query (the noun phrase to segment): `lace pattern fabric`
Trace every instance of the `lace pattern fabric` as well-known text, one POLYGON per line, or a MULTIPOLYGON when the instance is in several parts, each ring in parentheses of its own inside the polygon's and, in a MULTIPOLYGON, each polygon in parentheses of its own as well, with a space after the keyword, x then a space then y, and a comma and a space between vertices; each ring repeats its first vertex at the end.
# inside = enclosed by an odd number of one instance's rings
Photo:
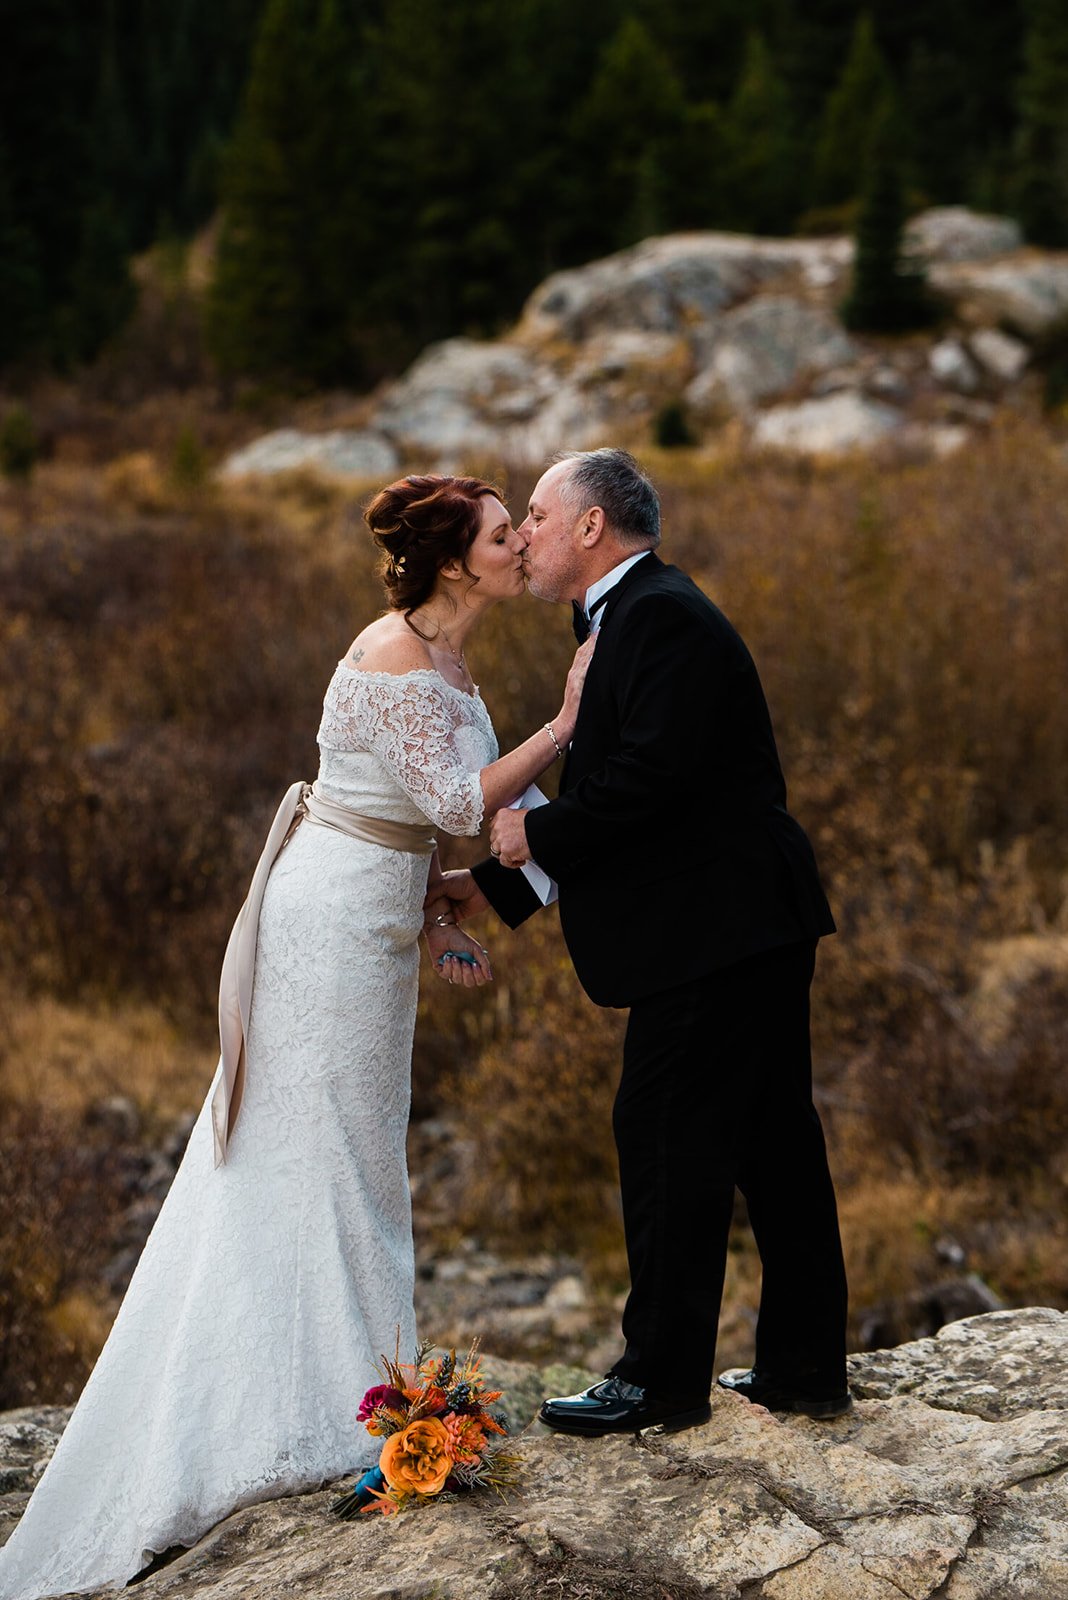
MULTIPOLYGON (((319 828, 301 826, 274 865, 261 910, 243 1106, 224 1166, 214 1169, 209 1090, 180 1166, 100 1358, 30 1503, 0 1556, 0 1600, 25 1600, 127 1581, 154 1552, 196 1541, 219 1520, 242 1505, 320 1485, 377 1459, 377 1447, 355 1423, 355 1409, 381 1355, 414 1346, 414 1268, 405 1148, 426 859, 319 828)), ((394 677, 338 669, 327 691, 322 724, 320 781, 345 803, 406 822, 425 818, 450 831, 476 833, 483 813, 478 770, 497 754, 485 706, 429 673, 394 677)))
POLYGON ((458 835, 477 835, 483 819, 483 797, 477 769, 486 764, 485 749, 497 750, 489 717, 479 695, 471 696, 451 685, 432 669, 421 669, 402 675, 360 671, 340 662, 327 691, 318 738, 326 760, 320 778, 325 792, 336 785, 336 764, 330 757, 361 751, 378 763, 408 797, 413 808, 411 821, 424 816, 444 831, 458 835))

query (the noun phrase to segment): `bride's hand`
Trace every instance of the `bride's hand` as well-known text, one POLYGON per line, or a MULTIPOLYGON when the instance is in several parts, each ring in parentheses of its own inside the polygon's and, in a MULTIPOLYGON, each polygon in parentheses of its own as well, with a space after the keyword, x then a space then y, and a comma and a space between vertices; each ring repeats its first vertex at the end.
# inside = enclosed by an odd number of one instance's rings
POLYGON ((561 745, 569 744, 573 737, 580 701, 590 662, 596 646, 598 635, 595 631, 576 651, 567 679, 562 707, 553 723, 555 734, 561 745))
POLYGON ((424 930, 427 945, 436 973, 447 983, 468 987, 478 987, 492 980, 493 975, 487 951, 456 925, 430 927, 424 930))

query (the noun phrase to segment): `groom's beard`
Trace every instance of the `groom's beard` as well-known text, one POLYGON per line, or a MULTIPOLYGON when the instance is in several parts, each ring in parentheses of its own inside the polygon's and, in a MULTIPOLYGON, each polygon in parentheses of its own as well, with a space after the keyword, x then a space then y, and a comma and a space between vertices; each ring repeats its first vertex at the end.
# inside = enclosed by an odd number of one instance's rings
POLYGON ((538 582, 528 574, 527 581, 528 593, 537 599, 557 603, 567 598, 558 594, 552 586, 550 586, 551 592, 547 592, 538 582))
MULTIPOLYGON (((525 569, 528 592, 536 598, 553 603, 570 603, 573 596, 574 584, 566 575, 536 575, 528 565, 525 569)), ((580 593, 585 594, 585 586, 580 593)))

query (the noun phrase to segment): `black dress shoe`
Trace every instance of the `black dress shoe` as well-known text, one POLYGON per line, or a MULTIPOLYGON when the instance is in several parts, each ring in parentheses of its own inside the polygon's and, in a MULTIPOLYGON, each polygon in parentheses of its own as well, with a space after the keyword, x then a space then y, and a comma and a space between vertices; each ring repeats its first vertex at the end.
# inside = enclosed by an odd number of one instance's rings
POLYGON ((551 1428, 564 1433, 593 1437, 613 1433, 635 1432, 654 1427, 674 1432, 709 1420, 711 1409, 708 1400, 686 1403, 658 1400, 641 1387, 630 1384, 615 1376, 609 1376, 581 1393, 573 1396, 545 1400, 539 1412, 539 1419, 551 1428))
POLYGON ((720 1386, 772 1411, 803 1414, 816 1419, 829 1419, 843 1415, 851 1409, 852 1401, 848 1388, 829 1392, 809 1391, 794 1384, 779 1380, 754 1370, 732 1369, 721 1374, 717 1381, 720 1386))

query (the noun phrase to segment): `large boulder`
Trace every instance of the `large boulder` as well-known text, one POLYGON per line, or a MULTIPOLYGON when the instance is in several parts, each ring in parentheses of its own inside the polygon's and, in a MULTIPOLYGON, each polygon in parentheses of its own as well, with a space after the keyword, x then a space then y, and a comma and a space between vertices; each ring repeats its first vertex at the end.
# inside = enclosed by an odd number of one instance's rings
POLYGON ((1068 314, 1068 255, 1023 249, 1017 223, 951 206, 921 212, 909 225, 907 247, 927 263, 931 282, 951 307, 955 326, 893 342, 847 334, 837 316, 854 251, 850 238, 776 239, 717 232, 683 233, 654 238, 583 266, 553 273, 534 291, 509 336, 489 342, 459 336, 429 347, 407 371, 369 400, 369 427, 361 433, 305 435, 284 429, 229 458, 224 477, 310 466, 345 475, 382 478, 406 463, 450 469, 542 462, 556 450, 622 443, 639 449, 655 436, 658 413, 682 401, 704 435, 729 416, 743 420, 732 436, 765 447, 821 456, 871 450, 891 436, 906 454, 949 453, 990 419, 960 397, 993 396, 1023 377, 1030 344, 1068 314), (931 392, 943 407, 932 422, 931 392))
POLYGON ((929 369, 939 384, 964 394, 973 394, 980 384, 980 374, 972 358, 959 340, 951 336, 938 341, 931 349, 928 357, 929 369))
MULTIPOLYGON (((290 1600, 538 1600, 555 1593, 597 1600, 988 1600, 1059 1600, 1068 1594, 1068 1389, 1068 1315, 1039 1308, 977 1317, 945 1327, 935 1338, 850 1359, 854 1411, 830 1424, 777 1416, 717 1389, 709 1423, 682 1433, 583 1441, 532 1428, 523 1439, 526 1468, 520 1491, 504 1505, 487 1496, 421 1508, 390 1520, 375 1515, 340 1524, 327 1514, 337 1486, 236 1511, 192 1549, 142 1583, 143 1597, 290 1600)), ((582 1373, 545 1373, 486 1360, 518 1400, 517 1417, 529 1416, 546 1389, 565 1392, 583 1381, 582 1373)), ((0 1418, 0 1469, 8 1421, 0 1418)))
POLYGON ((698 415, 724 411, 746 412, 762 402, 786 393, 802 376, 813 375, 851 362, 859 352, 837 319, 824 310, 809 306, 790 296, 768 294, 726 312, 714 322, 704 340, 702 367, 685 392, 688 403, 698 415))
POLYGON ((929 271, 930 284, 948 300, 961 320, 977 325, 1004 324, 1028 341, 1039 338, 1068 314, 1068 252, 1027 251, 993 261, 938 264, 929 271))
POLYGON ((963 206, 944 206, 926 209, 910 221, 906 234, 906 250, 930 263, 981 260, 1015 251, 1022 246, 1023 238, 1019 224, 1014 219, 977 213, 963 206))
POLYGON ((229 456, 220 468, 220 477, 230 480, 250 476, 266 476, 308 468, 330 476, 359 479, 386 477, 396 472, 400 460, 393 444, 379 432, 367 430, 335 430, 323 433, 307 433, 287 427, 265 435, 229 456))
POLYGON ((850 390, 844 390, 819 398, 771 407, 757 418, 752 431, 752 441, 758 448, 773 449, 804 455, 836 456, 870 448, 891 436, 903 425, 903 415, 893 407, 850 390))
POLYGON ((591 448, 645 430, 656 407, 683 389, 692 365, 687 342, 670 333, 620 329, 594 335, 565 360, 551 361, 521 344, 454 339, 429 348, 381 398, 375 424, 406 452, 448 465, 485 457, 537 463, 561 448, 591 448))
POLYGON ((851 243, 846 239, 787 240, 710 232, 669 235, 649 240, 597 262, 551 275, 529 298, 517 331, 518 338, 538 343, 557 340, 582 341, 597 333, 625 329, 685 334, 766 285, 790 280, 822 289, 842 277, 851 256, 851 243))
POLYGON ((983 327, 975 330, 970 336, 969 343, 971 354, 976 358, 987 375, 1003 383, 1011 383, 1020 378, 1027 366, 1030 358, 1030 351, 1024 342, 995 327, 983 327))
POLYGON ((510 443, 521 436, 522 429, 551 396, 556 384, 551 370, 528 351, 508 342, 482 342, 467 338, 454 338, 429 347, 398 381, 386 388, 376 411, 375 424, 406 452, 467 461, 480 455, 511 454, 510 443))

